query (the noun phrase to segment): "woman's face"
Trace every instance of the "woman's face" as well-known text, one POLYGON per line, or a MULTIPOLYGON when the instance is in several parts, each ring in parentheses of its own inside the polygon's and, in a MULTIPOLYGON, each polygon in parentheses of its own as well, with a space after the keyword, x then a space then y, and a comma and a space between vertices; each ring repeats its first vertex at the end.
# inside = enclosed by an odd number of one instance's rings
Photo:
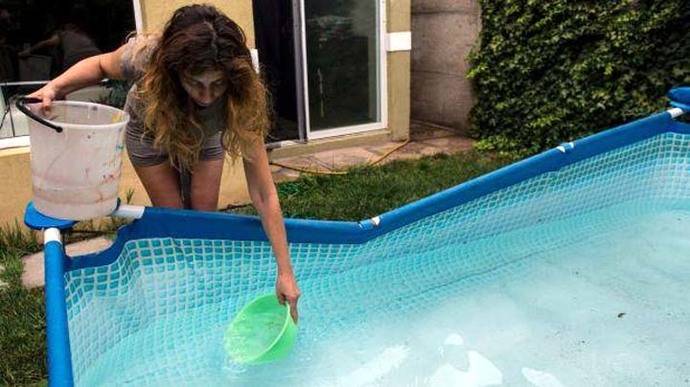
POLYGON ((201 107, 207 107, 224 94, 228 86, 227 76, 221 70, 207 70, 199 73, 183 72, 180 77, 182 86, 194 102, 201 107))

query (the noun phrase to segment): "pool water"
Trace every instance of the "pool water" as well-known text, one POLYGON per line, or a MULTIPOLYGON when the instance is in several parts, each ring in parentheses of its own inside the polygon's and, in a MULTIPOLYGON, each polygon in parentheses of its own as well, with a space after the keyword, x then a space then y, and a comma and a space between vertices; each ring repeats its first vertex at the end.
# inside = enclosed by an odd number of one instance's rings
MULTIPOLYGON (((289 359, 273 364, 246 367, 231 363, 224 347, 224 333, 235 312, 254 296, 272 290, 275 273, 266 244, 211 244, 212 259, 190 258, 185 249, 195 242, 168 241, 176 250, 161 260, 142 261, 131 271, 138 273, 129 285, 92 296, 89 303, 69 309, 73 353, 80 351, 74 367, 77 384, 191 385, 282 386, 531 386, 690 385, 690 200, 639 199, 617 203, 587 212, 558 216, 479 238, 459 238, 439 232, 435 236, 437 244, 405 244, 393 252, 376 250, 381 241, 374 240, 362 246, 290 246, 302 291, 298 341, 289 359), (242 254, 265 257, 257 262, 237 258, 242 254), (321 262, 313 262, 313 249, 320 249, 321 262)), ((423 239, 423 229, 414 236, 407 235, 407 240, 423 239)), ((125 255, 143 251, 135 246, 125 255)))

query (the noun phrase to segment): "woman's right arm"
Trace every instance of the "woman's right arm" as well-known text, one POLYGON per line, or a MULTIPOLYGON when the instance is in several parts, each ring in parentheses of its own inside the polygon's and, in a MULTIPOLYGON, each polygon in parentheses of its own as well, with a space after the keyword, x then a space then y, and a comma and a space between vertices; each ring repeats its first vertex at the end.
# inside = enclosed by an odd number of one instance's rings
POLYGON ((122 46, 116 50, 111 52, 90 57, 82 60, 71 67, 58 77, 52 80, 42 88, 28 96, 42 99, 44 109, 49 109, 53 100, 60 98, 76 90, 92 85, 96 84, 104 78, 115 79, 123 79, 121 64, 122 54, 126 46, 122 46))

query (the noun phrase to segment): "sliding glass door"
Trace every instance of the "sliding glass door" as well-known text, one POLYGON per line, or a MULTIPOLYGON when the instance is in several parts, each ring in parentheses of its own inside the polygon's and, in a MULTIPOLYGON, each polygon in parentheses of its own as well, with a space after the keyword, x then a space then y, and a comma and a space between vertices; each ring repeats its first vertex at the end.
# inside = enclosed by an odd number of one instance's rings
POLYGON ((385 0, 288 0, 253 0, 256 42, 263 71, 272 96, 276 121, 268 142, 279 143, 285 140, 305 140, 345 134, 386 127, 386 66, 383 42, 385 0))
POLYGON ((380 2, 376 0, 304 0, 304 21, 306 49, 306 70, 308 103, 309 131, 313 138, 320 131, 338 129, 343 133, 350 129, 381 122, 382 66, 380 2))

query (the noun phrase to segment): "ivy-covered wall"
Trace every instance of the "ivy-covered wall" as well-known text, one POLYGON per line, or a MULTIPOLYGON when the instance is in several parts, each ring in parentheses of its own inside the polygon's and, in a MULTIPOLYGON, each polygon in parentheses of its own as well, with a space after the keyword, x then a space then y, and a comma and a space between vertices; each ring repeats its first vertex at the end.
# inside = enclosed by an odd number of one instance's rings
POLYGON ((663 109, 668 101, 663 97, 668 89, 678 84, 690 84, 690 0, 548 0, 481 0, 482 28, 479 41, 470 57, 471 68, 468 75, 473 81, 478 102, 471 111, 471 132, 481 139, 480 147, 513 153, 523 156, 663 109))

